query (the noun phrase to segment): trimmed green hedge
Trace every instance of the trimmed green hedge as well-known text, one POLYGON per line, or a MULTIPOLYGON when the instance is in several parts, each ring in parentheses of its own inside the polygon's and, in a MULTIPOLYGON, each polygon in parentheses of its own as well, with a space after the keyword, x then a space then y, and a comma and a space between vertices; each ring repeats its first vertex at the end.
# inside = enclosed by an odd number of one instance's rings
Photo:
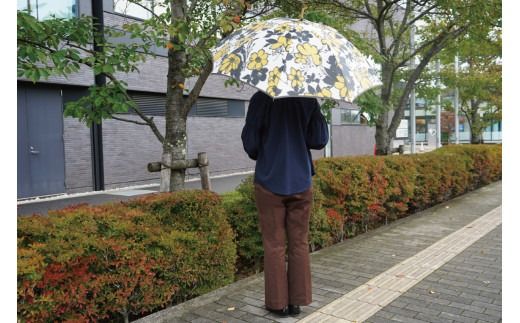
MULTIPOLYGON (((413 155, 371 156, 325 158, 315 161, 316 175, 313 179, 313 189, 314 203, 311 215, 309 245, 311 251, 325 247, 349 237, 353 236, 449 199, 497 180, 501 179, 501 145, 459 145, 444 147, 429 153, 413 155)), ((230 219, 230 223, 237 234, 238 267, 252 269, 256 271, 261 269, 263 253, 260 232, 258 227, 252 179, 252 175, 239 186, 239 194, 224 195, 224 204, 230 219)))
POLYGON ((158 310, 169 304, 181 302, 233 282, 236 256, 236 248, 233 242, 233 233, 227 221, 219 196, 214 193, 202 191, 185 191, 171 194, 157 194, 128 202, 98 206, 77 206, 50 213, 49 217, 37 216, 18 218, 18 318, 27 322, 82 321, 114 321, 158 310))
MULTIPOLYGON (((261 270, 263 254, 251 175, 234 192, 220 197, 214 193, 200 190, 157 194, 121 203, 92 206, 80 205, 53 212, 47 217, 39 216, 18 218, 18 318, 25 322, 81 321, 115 321, 143 315, 203 294, 232 282, 236 273, 240 276, 261 270)), ((309 249, 314 251, 388 222, 449 199, 501 178, 501 145, 459 145, 446 147, 429 153, 417 155, 326 158, 315 161, 316 175, 313 179, 313 203, 310 222, 309 249)))

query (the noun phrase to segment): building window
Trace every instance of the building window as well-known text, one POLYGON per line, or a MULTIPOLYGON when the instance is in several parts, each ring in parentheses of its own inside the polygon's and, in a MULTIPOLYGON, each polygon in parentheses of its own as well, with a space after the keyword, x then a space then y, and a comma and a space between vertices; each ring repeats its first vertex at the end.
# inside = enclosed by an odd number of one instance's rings
MULTIPOLYGON (((199 97, 194 105, 190 110, 188 116, 193 117, 226 117, 228 118, 245 117, 245 106, 244 101, 238 100, 234 100, 218 99, 199 97)), ((145 115, 152 116, 165 116, 166 95, 165 94, 133 91, 128 91, 131 97, 145 115)), ((130 115, 135 113, 133 111, 129 111, 130 115)))
POLYGON ((114 0, 114 11, 123 15, 141 19, 150 19, 152 16, 152 12, 158 15, 162 14, 166 11, 166 7, 162 5, 162 1, 152 0, 144 0, 139 3, 143 6, 140 6, 127 0, 114 0))
POLYGON ((341 115, 340 121, 341 119, 341 124, 360 124, 360 112, 359 110, 349 109, 343 109, 342 108, 340 116, 341 115))
POLYGON ((43 20, 53 18, 70 18, 78 16, 78 9, 77 0, 17 0, 17 9, 21 11, 26 11, 33 16, 39 20, 43 20))

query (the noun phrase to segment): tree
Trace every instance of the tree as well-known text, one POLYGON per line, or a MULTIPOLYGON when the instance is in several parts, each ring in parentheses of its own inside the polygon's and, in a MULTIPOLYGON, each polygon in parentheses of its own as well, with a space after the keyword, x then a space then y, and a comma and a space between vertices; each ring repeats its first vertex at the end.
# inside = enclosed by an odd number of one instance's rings
MULTIPOLYGON (((364 52, 371 55, 381 66, 381 74, 382 84, 379 94, 382 106, 378 115, 374 122, 376 127, 376 154, 383 155, 391 153, 390 144, 403 117, 410 93, 421 74, 431 60, 444 48, 459 37, 473 29, 479 29, 481 25, 493 25, 501 16, 501 3, 497 0, 486 1, 482 0, 434 0, 430 1, 422 0, 355 0, 351 1, 335 0, 313 0, 306 3, 313 9, 325 12, 338 22, 363 21, 372 26, 372 32, 358 37, 354 37, 350 40, 364 52), (416 46, 412 49, 410 45, 410 31, 417 26, 416 46), (412 69, 408 68, 412 59, 416 63, 412 69)), ((339 27, 340 32, 351 28, 347 25, 339 27)), ((292 1, 294 6, 298 5, 297 1, 292 1)))
POLYGON ((89 89, 89 95, 65 106, 65 115, 76 117, 89 125, 107 118, 148 126, 162 145, 161 191, 174 191, 184 187, 185 170, 173 170, 168 167, 174 160, 186 160, 186 122, 188 113, 200 94, 202 87, 212 71, 212 56, 209 50, 219 39, 252 18, 244 16, 252 10, 252 4, 266 2, 256 14, 260 14, 269 9, 267 0, 250 1, 240 0, 207 1, 165 0, 151 2, 144 0, 128 0, 134 4, 149 12, 152 17, 141 22, 129 23, 122 26, 122 31, 106 26, 102 35, 93 31, 94 21, 90 16, 68 19, 55 18, 39 21, 26 12, 18 11, 17 19, 18 75, 36 82, 52 75, 68 75, 77 71, 83 66, 90 68, 95 75, 105 75, 108 81, 105 86, 92 85, 89 89), (152 117, 143 114, 127 92, 127 84, 117 76, 123 73, 139 71, 139 64, 155 57, 153 46, 168 48, 167 88, 165 112, 166 125, 164 131, 158 128, 152 117), (135 112, 141 120, 128 119, 119 114, 130 110, 135 112), (185 80, 190 77, 198 77, 192 89, 185 88, 185 80), (129 43, 108 41, 120 37, 126 37, 133 40, 129 43), (93 49, 94 39, 100 47, 100 52, 93 49))
POLYGON ((472 145, 482 143, 482 134, 485 128, 500 120, 502 106, 501 102, 502 96, 501 88, 502 83, 501 48, 501 26, 492 26, 486 31, 478 33, 469 33, 461 37, 460 41, 445 49, 441 54, 442 59, 446 62, 441 74, 442 82, 451 89, 457 87, 459 92, 460 111, 465 115, 470 127, 472 145), (460 66, 459 72, 455 74, 453 61, 456 54, 459 58, 460 66))

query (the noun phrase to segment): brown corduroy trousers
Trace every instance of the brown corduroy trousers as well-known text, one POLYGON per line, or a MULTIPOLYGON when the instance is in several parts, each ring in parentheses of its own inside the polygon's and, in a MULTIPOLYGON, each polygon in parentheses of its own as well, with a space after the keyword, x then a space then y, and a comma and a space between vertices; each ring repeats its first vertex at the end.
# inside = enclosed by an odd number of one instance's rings
POLYGON ((304 192, 291 195, 276 195, 255 182, 255 193, 264 250, 265 306, 274 309, 281 309, 289 304, 296 305, 307 305, 312 302, 310 265, 308 243, 309 220, 312 201, 312 187, 304 192), (288 249, 288 265, 286 270, 285 256, 286 236, 288 249))

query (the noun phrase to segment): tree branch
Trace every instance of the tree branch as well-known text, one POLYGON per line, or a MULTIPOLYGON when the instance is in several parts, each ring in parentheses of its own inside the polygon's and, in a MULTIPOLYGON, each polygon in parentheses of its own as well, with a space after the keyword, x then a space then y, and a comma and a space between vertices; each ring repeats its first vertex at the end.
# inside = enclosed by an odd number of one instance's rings
POLYGON ((393 35, 392 43, 390 45, 388 49, 388 50, 392 52, 392 56, 394 57, 397 55, 401 42, 401 38, 404 33, 406 30, 405 26, 407 25, 407 21, 410 14, 412 10, 411 1, 412 0, 407 0, 407 3, 406 8, 401 21, 397 35, 393 35))
POLYGON ((88 49, 78 45, 71 43, 68 39, 67 41, 64 45, 81 50, 92 55, 96 54, 95 53, 95 51, 91 49, 88 49))
POLYGON ((125 122, 132 123, 140 125, 148 125, 148 123, 144 122, 140 122, 135 120, 127 119, 115 116, 116 115, 111 115, 111 118, 117 120, 125 122))
MULTIPOLYGON (((378 38, 380 50, 379 50, 382 56, 385 57, 387 56, 387 49, 385 36, 384 29, 384 18, 383 14, 384 8, 382 4, 381 0, 377 0, 378 14, 376 18, 373 22, 374 27, 377 31, 378 38)), ((369 7, 368 0, 366 0, 364 4, 369 7)))
MULTIPOLYGON (((462 27, 453 31, 444 31, 442 32, 434 38, 424 43, 410 54, 403 59, 393 68, 397 69, 406 65, 409 60, 414 57, 418 55, 417 54, 421 52, 426 48, 432 45, 443 41, 451 36, 455 36, 454 38, 460 34, 461 32, 465 31, 466 27, 462 27)), ((448 30, 452 28, 455 25, 450 25, 452 26, 447 27, 448 30)))
POLYGON ((409 0, 406 8, 405 13, 401 22, 399 30, 391 45, 390 45, 388 49, 389 51, 393 49, 393 55, 395 56, 399 50, 393 47, 398 47, 398 43, 400 43, 400 40, 404 33, 414 24, 423 17, 428 14, 439 5, 435 4, 426 9, 409 21, 407 21, 412 9, 411 1, 409 0))
POLYGON ((152 16, 153 16, 160 21, 165 24, 167 24, 167 22, 158 15, 151 9, 141 4, 140 2, 136 1, 129 1, 132 3, 138 6, 152 14, 152 16))
POLYGON ((193 88, 190 92, 184 103, 183 108, 183 113, 187 114, 197 99, 201 91, 204 84, 213 70, 213 63, 212 59, 209 59, 204 67, 195 84, 193 88))
POLYGON ((373 21, 375 21, 375 17, 370 15, 370 13, 365 12, 361 10, 355 8, 351 6, 346 5, 342 2, 338 0, 333 0, 331 4, 341 8, 348 12, 349 12, 353 13, 357 15, 356 18, 361 19, 367 19, 373 21))
MULTIPOLYGON (((134 112, 149 126, 154 134, 160 142, 162 145, 164 142, 164 137, 159 130, 157 126, 153 120, 153 117, 147 117, 136 105, 131 107, 134 112)), ((105 76, 109 78, 112 82, 116 84, 120 84, 120 81, 115 78, 112 74, 107 73, 103 73, 105 76)), ((134 102, 133 97, 132 99, 126 91, 123 93, 127 99, 128 100, 134 102)))
POLYGON ((421 61, 409 77, 406 83, 404 90, 400 97, 398 105, 388 130, 389 134, 394 134, 404 114, 404 110, 405 104, 408 99, 410 93, 420 75, 431 59, 434 56, 445 47, 446 42, 451 39, 455 39, 466 30, 466 27, 462 27, 451 32, 446 33, 442 33, 433 40, 435 40, 429 49, 422 57, 421 61))

